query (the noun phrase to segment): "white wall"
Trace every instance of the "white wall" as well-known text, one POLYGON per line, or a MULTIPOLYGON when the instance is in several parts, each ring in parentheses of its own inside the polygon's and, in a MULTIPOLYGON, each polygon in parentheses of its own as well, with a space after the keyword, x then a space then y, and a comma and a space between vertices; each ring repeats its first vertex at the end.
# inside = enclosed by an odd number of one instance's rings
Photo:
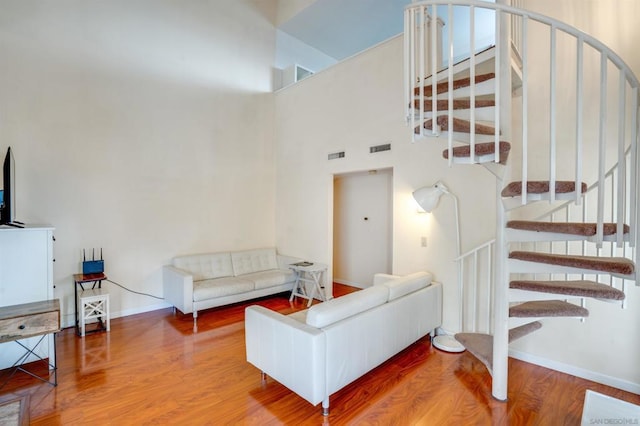
POLYGON ((441 154, 445 141, 431 140, 411 144, 411 130, 405 124, 403 113, 402 74, 402 37, 397 37, 363 53, 278 92, 276 96, 277 177, 276 236, 278 246, 284 251, 329 264, 332 271, 333 233, 333 175, 373 169, 393 168, 393 211, 392 273, 403 274, 424 270, 432 271, 445 288, 445 328, 457 328, 457 304, 455 300, 456 269, 453 260, 455 254, 455 226, 453 202, 447 197, 433 214, 419 214, 411 194, 415 189, 442 179, 460 198, 463 250, 471 248, 493 237, 495 226, 495 189, 493 176, 481 167, 448 167, 441 154), (369 155, 369 146, 391 142, 391 151, 369 155), (346 158, 328 161, 327 154, 344 149, 346 158), (420 247, 421 236, 427 236, 428 248, 420 247))
MULTIPOLYGON (((586 322, 564 319, 546 319, 541 330, 513 344, 517 357, 636 392, 640 392, 640 370, 635 355, 640 349, 640 340, 636 338, 640 329, 640 290, 631 283, 626 290, 628 309, 622 310, 619 305, 593 301, 586 302, 590 315, 586 322)), ((547 15, 568 23, 599 39, 619 54, 638 75, 640 71, 640 59, 637 54, 637 42, 640 38, 640 28, 636 25, 640 4, 634 1, 618 1, 614 2, 570 0, 560 2, 549 0, 525 0, 525 8, 547 15)), ((558 37, 559 75, 558 91, 559 131, 559 159, 573 157, 575 90, 575 42, 558 37), (570 127, 564 127, 563 123, 570 123, 570 127)), ((533 85, 529 92, 535 95, 538 105, 530 108, 530 123, 548 123, 548 75, 548 37, 534 32, 530 59, 533 85)), ((596 125, 599 114, 599 87, 593 71, 598 69, 599 60, 587 51, 585 55, 585 111, 586 117, 585 136, 592 139, 588 146, 596 146, 593 142, 597 137, 596 125)), ((530 125, 530 143, 538 144, 542 157, 529 161, 529 166, 538 178, 548 175, 545 159, 548 151, 548 136, 544 134, 543 127, 530 125)), ((591 160, 598 154, 592 150, 585 152, 585 181, 591 185, 596 167, 591 160)), ((610 139, 615 140, 617 120, 613 118, 618 107, 611 101, 607 110, 612 129, 607 133, 610 139)), ((558 178, 573 178, 573 168, 563 164, 560 168, 558 178)), ((611 93, 616 93, 615 71, 611 66, 609 72, 614 81, 610 86, 611 93)), ((611 164, 615 157, 609 151, 607 164, 611 164)))
MULTIPOLYGON (((273 96, 271 92, 271 69, 275 52, 275 1, 177 2, 167 0, 132 2, 126 0, 45 2, 39 0, 3 1, 0 19, 0 149, 13 148, 17 166, 17 216, 22 221, 51 223, 55 228, 55 295, 62 298, 68 326, 73 312, 72 275, 80 271, 81 248, 103 247, 107 277, 134 290, 162 296, 161 266, 178 254, 274 245, 274 210, 273 96)), ((109 284, 114 316, 148 310, 163 305, 162 301, 126 292, 109 284)))

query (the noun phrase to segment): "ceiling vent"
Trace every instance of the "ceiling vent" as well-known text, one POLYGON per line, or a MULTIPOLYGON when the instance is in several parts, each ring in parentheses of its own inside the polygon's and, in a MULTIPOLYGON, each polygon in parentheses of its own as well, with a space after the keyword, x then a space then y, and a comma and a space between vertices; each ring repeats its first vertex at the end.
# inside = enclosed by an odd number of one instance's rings
POLYGON ((336 152, 328 154, 328 160, 343 158, 345 157, 345 151, 339 151, 341 152, 336 152))
POLYGON ((385 151, 389 151, 391 150, 391 146, 390 143, 386 143, 388 144, 384 144, 370 147, 370 153, 376 153, 385 151))

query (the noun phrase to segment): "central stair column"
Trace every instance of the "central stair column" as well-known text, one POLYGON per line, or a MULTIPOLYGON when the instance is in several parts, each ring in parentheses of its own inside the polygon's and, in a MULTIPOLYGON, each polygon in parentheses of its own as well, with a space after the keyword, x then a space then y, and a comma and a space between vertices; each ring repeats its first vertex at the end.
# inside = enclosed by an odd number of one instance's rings
MULTIPOLYGON (((509 272, 507 266, 508 249, 505 234, 507 219, 507 213, 500 196, 504 182, 504 174, 502 179, 496 178, 496 264, 494 292, 494 326, 492 394, 497 400, 507 401, 509 333, 509 320, 508 313, 509 309, 508 294, 509 272)), ((496 41, 497 47, 495 63, 497 68, 496 73, 498 77, 495 96, 498 101, 498 114, 496 127, 500 128, 503 140, 512 141, 511 122, 512 94, 511 67, 511 28, 509 15, 496 11, 496 41)), ((497 0, 498 4, 510 4, 509 0, 497 0)), ((509 175, 508 170, 504 172, 509 175)))

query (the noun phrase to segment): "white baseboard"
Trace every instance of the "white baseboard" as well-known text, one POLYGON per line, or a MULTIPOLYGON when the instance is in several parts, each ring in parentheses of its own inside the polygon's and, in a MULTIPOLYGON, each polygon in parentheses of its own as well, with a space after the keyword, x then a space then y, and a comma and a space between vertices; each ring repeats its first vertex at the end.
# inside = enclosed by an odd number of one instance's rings
POLYGON ((338 279, 334 278, 333 281, 334 282, 340 284, 363 289, 363 288, 366 288, 359 283, 353 282, 346 280, 338 279))
POLYGON ((640 384, 631 382, 618 378, 567 364, 533 355, 523 352, 510 349, 509 356, 527 362, 557 371, 578 377, 598 383, 614 387, 619 389, 637 394, 640 394, 640 384))
MULTIPOLYGON (((166 302, 162 302, 157 304, 152 305, 148 305, 131 309, 124 310, 116 312, 111 312, 110 315, 111 319, 153 311, 170 307, 172 307, 172 305, 166 302)), ((62 323, 64 328, 72 327, 76 325, 74 324, 75 318, 75 313, 64 315, 62 323)))
POLYGON ((115 318, 128 316, 157 310, 172 307, 172 305, 166 302, 162 302, 157 304, 152 305, 148 305, 131 309, 123 310, 118 312, 114 312, 111 314, 111 318, 115 318))

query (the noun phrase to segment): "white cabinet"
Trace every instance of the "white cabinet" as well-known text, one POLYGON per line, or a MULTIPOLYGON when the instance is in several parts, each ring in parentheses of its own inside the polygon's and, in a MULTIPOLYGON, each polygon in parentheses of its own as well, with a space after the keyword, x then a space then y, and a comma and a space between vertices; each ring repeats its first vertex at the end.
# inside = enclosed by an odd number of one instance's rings
MULTIPOLYGON (((23 228, 17 228, 6 226, 0 226, 0 307, 50 299, 54 298, 53 277, 53 228, 49 226, 39 226, 27 225, 23 228)), ((14 342, 0 344, 0 369, 11 367, 16 360, 25 352, 14 342)), ((48 335, 38 348, 37 352, 41 357, 54 359, 53 335, 48 335)), ((40 337, 35 337, 21 341, 28 347, 33 347, 40 337)), ((26 362, 33 361, 35 357, 30 357, 26 362)))

